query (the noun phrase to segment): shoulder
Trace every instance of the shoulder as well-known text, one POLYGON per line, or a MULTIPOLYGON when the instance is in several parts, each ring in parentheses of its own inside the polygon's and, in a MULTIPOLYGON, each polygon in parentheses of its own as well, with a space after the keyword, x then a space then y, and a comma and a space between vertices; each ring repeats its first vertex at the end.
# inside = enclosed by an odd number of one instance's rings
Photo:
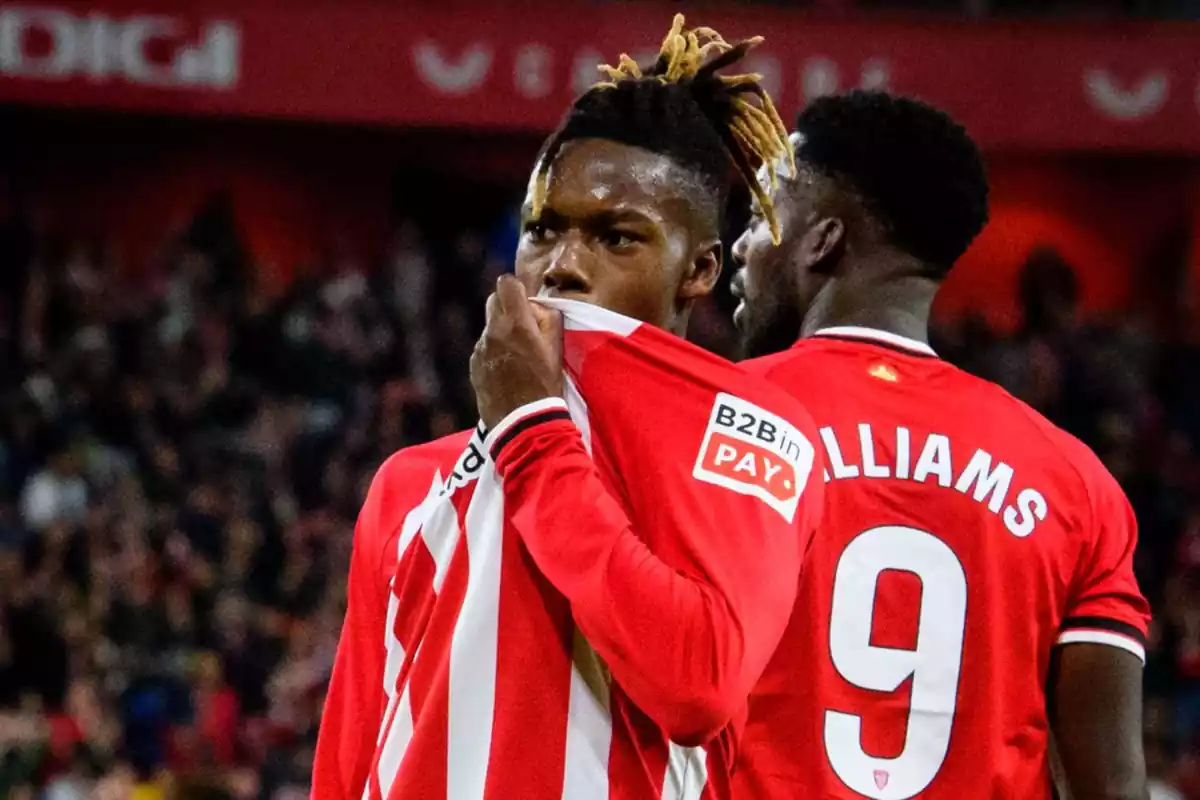
POLYGON ((1053 423, 1036 410, 995 384, 979 381, 990 387, 994 403, 1005 405, 1011 415, 1024 423, 1020 432, 1031 440, 1029 445, 1043 447, 1058 469, 1076 479, 1089 496, 1115 492, 1120 495, 1121 491, 1116 481, 1093 450, 1078 438, 1053 423))
POLYGON ((389 543, 398 536, 407 515, 429 495, 435 483, 439 484, 447 476, 470 441, 473 431, 467 430, 395 452, 384 461, 373 477, 361 510, 355 534, 355 548, 374 561, 379 562, 389 543))
POLYGON ((806 433, 811 429, 815 431, 815 423, 802 398, 788 390, 787 382, 774 379, 768 360, 776 360, 780 354, 741 362, 733 365, 737 376, 729 385, 736 388, 734 393, 751 402, 762 405, 766 408, 784 414, 788 420, 806 433))
POLYGON ((789 349, 765 356, 750 359, 740 362, 740 366, 748 373, 768 377, 778 372, 800 367, 810 358, 822 354, 825 350, 825 342, 814 338, 800 340, 789 349))
POLYGON ((998 385, 970 376, 981 388, 977 405, 993 411, 991 418, 994 429, 1037 463, 1048 484, 1056 486, 1061 497, 1068 500, 1067 513, 1078 533, 1091 537, 1100 529, 1123 524, 1131 514, 1124 491, 1095 452, 1086 444, 998 385))
POLYGON ((1058 449, 1066 463, 1080 482, 1081 488, 1092 511, 1092 523, 1115 523, 1116 519, 1107 519, 1114 511, 1128 506, 1126 495, 1116 479, 1090 447, 1072 435, 1044 420, 1048 436, 1058 449))
POLYGON ((372 491, 378 486, 380 491, 385 491, 407 483, 412 478, 440 470, 444 473, 453 465, 469 442, 474 430, 464 430, 426 443, 401 449, 388 457, 378 469, 372 482, 372 491))
POLYGON ((874 349, 865 347, 860 343, 854 343, 822 337, 811 337, 800 340, 785 351, 744 361, 738 365, 748 374, 757 376, 784 389, 795 396, 810 400, 817 400, 828 397, 832 386, 842 390, 858 385, 858 377, 866 375, 856 367, 866 360, 871 360, 874 349))

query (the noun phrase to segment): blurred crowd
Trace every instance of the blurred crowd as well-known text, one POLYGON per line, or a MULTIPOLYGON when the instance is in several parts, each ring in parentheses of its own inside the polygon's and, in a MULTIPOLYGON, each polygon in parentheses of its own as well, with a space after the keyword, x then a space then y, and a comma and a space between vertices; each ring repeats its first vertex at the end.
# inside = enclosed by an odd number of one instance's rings
POLYGON ((933 343, 941 355, 967 370, 997 382, 1089 445, 1121 484, 1137 516, 1140 537, 1134 565, 1154 615, 1147 648, 1145 740, 1147 763, 1152 781, 1151 800, 1197 800, 1200 796, 1200 340, 1196 339, 1195 286, 1189 286, 1184 268, 1188 255, 1183 237, 1170 237, 1160 252, 1150 254, 1146 267, 1163 268, 1162 259, 1172 262, 1158 277, 1173 273, 1181 280, 1176 288, 1155 290, 1164 294, 1154 313, 1126 315, 1109 320, 1084 320, 1077 311, 1078 281, 1074 269, 1051 251, 1033 252, 1024 268, 1020 288, 1024 324, 1014 336, 996 337, 978 320, 968 319, 951 328, 938 329, 933 343))
MULTIPOLYGON (((514 238, 465 229, 436 235, 409 220, 398 220, 386 258, 370 264, 336 251, 283 286, 262 279, 238 238, 232 208, 217 197, 164 241, 150 267, 132 271, 106 243, 63 239, 49 222, 14 212, 0 231, 0 565, 0 798, 305 798, 323 692, 333 661, 343 607, 348 557, 357 507, 374 470, 390 452, 475 423, 465 365, 482 321, 483 297, 510 261, 514 238)), ((1138 567, 1157 614, 1148 669, 1148 755, 1161 788, 1200 798, 1200 462, 1200 350, 1169 322, 1082 320, 1076 312, 1074 271, 1050 251, 1032 256, 1022 286, 1026 321, 1017 335, 999 338, 973 318, 938 331, 935 344, 947 358, 1002 384, 1090 443, 1122 482, 1137 511, 1143 534, 1138 567)), ((723 310, 713 303, 697 316, 695 334, 701 343, 728 355, 732 338, 723 310)))
POLYGON ((133 279, 103 243, 61 241, 45 227, 17 215, 3 229, 0 257, 5 282, 0 374, 0 698, 0 797, 20 797, 22 787, 43 786, 54 799, 86 797, 92 781, 142 783, 136 798, 163 796, 165 784, 221 784, 236 797, 305 797, 319 712, 340 629, 351 534, 359 501, 376 467, 391 451, 474 423, 465 365, 480 321, 487 256, 483 238, 464 232, 437 253, 413 225, 399 224, 387 262, 370 268, 338 255, 284 289, 255 280, 226 207, 218 198, 164 244, 151 270, 133 279))

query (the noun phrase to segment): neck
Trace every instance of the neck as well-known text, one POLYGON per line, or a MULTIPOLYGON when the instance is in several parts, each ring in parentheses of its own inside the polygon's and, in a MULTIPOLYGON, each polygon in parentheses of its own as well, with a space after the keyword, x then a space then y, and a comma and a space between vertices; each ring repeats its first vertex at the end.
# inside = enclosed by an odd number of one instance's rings
POLYGON ((689 305, 673 314, 658 326, 680 338, 686 339, 690 318, 691 309, 689 305))
POLYGON ((934 279, 921 276, 920 271, 909 264, 890 269, 851 268, 844 270, 844 276, 832 277, 819 294, 803 323, 802 336, 808 336, 823 328, 846 326, 857 326, 883 331, 927 343, 931 306, 939 285, 934 279))

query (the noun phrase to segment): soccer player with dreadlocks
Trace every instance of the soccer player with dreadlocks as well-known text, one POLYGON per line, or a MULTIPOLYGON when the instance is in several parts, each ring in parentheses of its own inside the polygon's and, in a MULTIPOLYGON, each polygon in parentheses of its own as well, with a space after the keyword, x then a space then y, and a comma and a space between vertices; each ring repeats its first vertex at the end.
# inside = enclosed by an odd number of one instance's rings
POLYGON ((488 322, 470 364, 481 428, 397 453, 381 468, 369 491, 356 529, 347 614, 318 744, 313 795, 320 798, 725 798, 749 695, 788 623, 804 551, 821 507, 821 463, 811 444, 817 433, 804 410, 772 386, 666 332, 683 335, 693 302, 710 292, 721 270, 720 226, 732 176, 740 176, 769 216, 769 184, 791 166, 786 131, 754 75, 721 75, 760 40, 729 43, 709 28, 688 30, 677 15, 656 63, 644 71, 626 56, 574 104, 546 143, 530 178, 515 276, 502 279, 488 303, 488 322), (621 334, 581 340, 576 325, 584 312, 616 322, 621 334), (503 517, 492 522, 484 502, 501 494, 503 517))
POLYGON ((743 301, 736 315, 753 359, 742 365, 787 389, 812 411, 828 458, 826 514, 809 550, 792 625, 755 693, 737 767, 738 797, 820 798, 1050 800, 1050 737, 1054 737, 1075 800, 1145 798, 1140 691, 1149 611, 1132 572, 1137 522, 1118 484, 1088 448, 1002 389, 943 362, 927 342, 930 310, 939 287, 988 219, 988 188, 982 155, 963 127, 934 106, 881 92, 856 92, 815 100, 800 116, 794 139, 798 174, 778 183, 770 222, 762 212, 732 248, 743 267, 733 282, 743 301))

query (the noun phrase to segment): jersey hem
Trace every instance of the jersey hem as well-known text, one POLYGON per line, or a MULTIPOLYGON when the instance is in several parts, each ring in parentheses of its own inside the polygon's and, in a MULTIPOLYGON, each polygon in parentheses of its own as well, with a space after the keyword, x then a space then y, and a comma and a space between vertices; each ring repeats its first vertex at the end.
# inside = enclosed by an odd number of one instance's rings
POLYGON ((509 414, 487 434, 484 440, 484 448, 494 462, 498 460, 498 456, 505 446, 525 430, 545 422, 556 420, 571 420, 566 402, 562 398, 550 397, 521 406, 509 414))
POLYGON ((1144 647, 1146 643, 1146 633, 1135 625, 1106 616, 1081 616, 1069 616, 1063 620, 1059 629, 1063 631, 1078 630, 1094 630, 1105 631, 1121 635, 1138 643, 1144 647))

